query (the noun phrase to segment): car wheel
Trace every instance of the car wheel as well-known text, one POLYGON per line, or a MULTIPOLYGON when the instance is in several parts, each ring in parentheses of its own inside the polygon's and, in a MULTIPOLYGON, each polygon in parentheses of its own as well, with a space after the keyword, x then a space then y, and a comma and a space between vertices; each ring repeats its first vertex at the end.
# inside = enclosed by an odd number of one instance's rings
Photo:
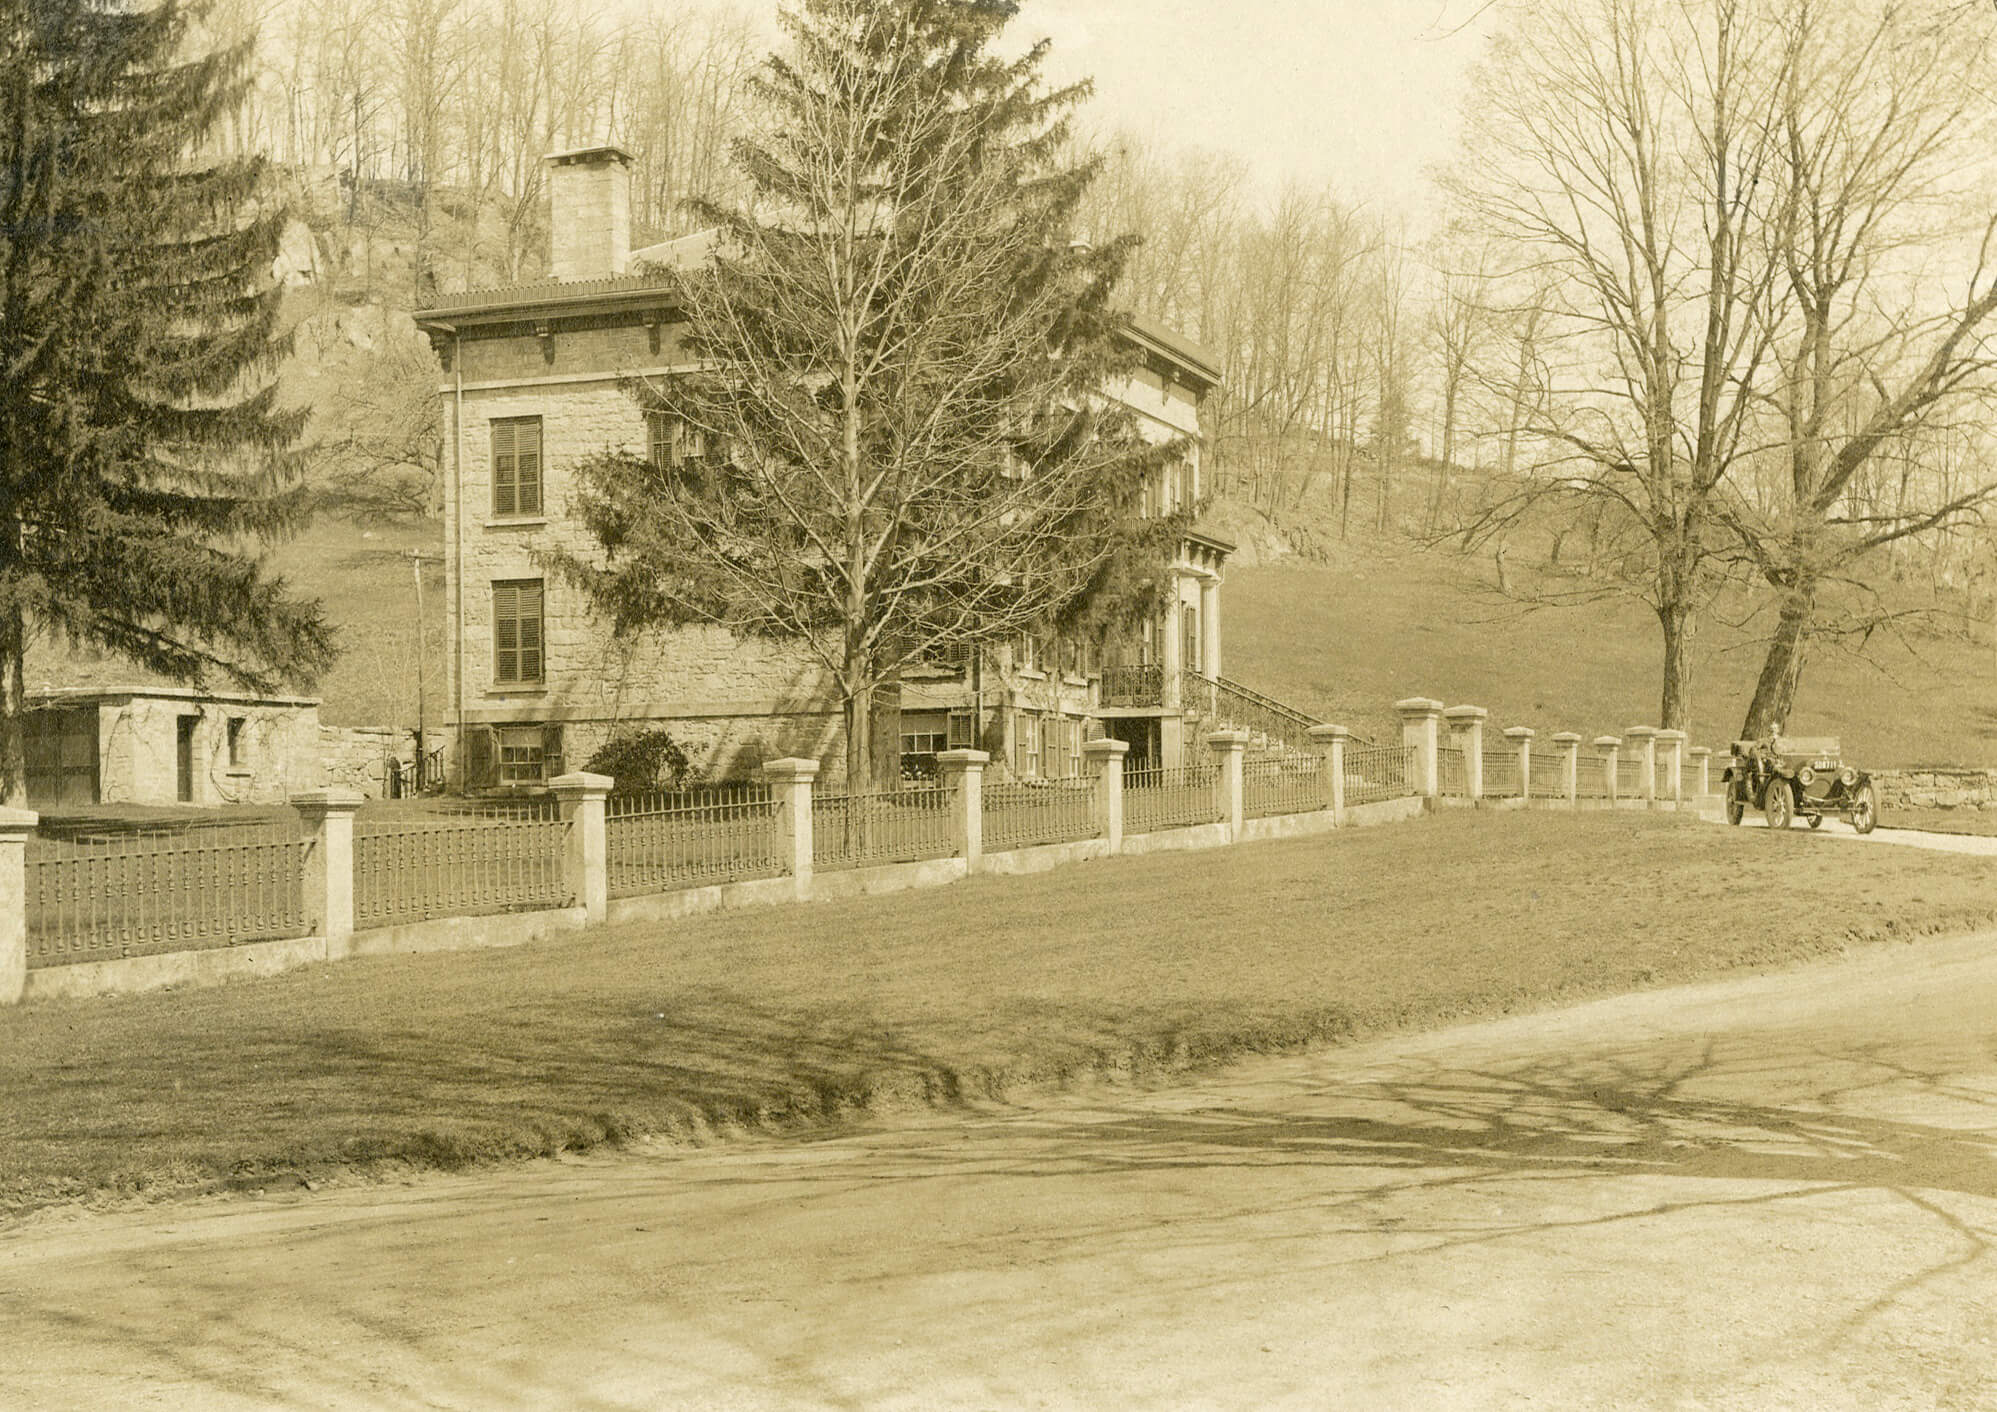
POLYGON ((1770 781, 1767 787, 1764 800, 1764 809, 1768 828, 1772 830, 1786 830, 1792 821, 1794 810, 1794 803, 1789 781, 1778 778, 1770 781))
POLYGON ((1869 783, 1859 788, 1852 810, 1852 823, 1855 831, 1861 835, 1870 833, 1875 828, 1877 820, 1876 796, 1873 787, 1869 783))
POLYGON ((1726 797, 1725 808, 1727 822, 1731 825, 1739 825, 1742 821, 1745 811, 1745 802, 1738 790, 1730 789, 1726 797))
POLYGON ((1820 828, 1824 821, 1824 815, 1820 813, 1809 816, 1808 821, 1809 827, 1814 830, 1820 828))

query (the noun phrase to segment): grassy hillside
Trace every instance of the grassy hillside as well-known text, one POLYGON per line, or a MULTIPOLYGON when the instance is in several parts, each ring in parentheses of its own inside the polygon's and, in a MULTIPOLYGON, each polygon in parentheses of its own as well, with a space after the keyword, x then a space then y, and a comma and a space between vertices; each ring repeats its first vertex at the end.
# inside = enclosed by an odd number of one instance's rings
MULTIPOLYGON (((1490 567, 1444 554, 1362 548, 1341 552, 1329 563, 1230 568, 1224 594, 1224 674, 1288 702, 1372 735, 1393 729, 1392 701, 1417 694, 1490 708, 1492 730, 1517 725, 1601 735, 1658 719, 1661 631, 1646 609, 1623 602, 1527 612, 1490 589, 1490 567)), ((1876 637, 1863 659, 1826 649, 1807 665, 1790 732, 1841 735, 1852 758, 1874 766, 1938 763, 1997 766, 1997 654, 1986 640, 1876 637)), ((1692 734, 1695 743, 1722 746, 1738 730, 1763 655, 1752 624, 1737 628, 1709 618, 1694 653, 1692 734)))
MULTIPOLYGON (((278 551, 278 562, 297 591, 322 598, 328 616, 339 631, 340 659, 316 688, 322 699, 322 719, 332 724, 415 726, 417 672, 416 594, 409 553, 440 554, 443 546, 441 526, 434 521, 378 521, 362 523, 323 513, 303 535, 278 551)), ((424 677, 430 723, 437 726, 445 717, 445 597, 441 564, 424 567, 424 677)))

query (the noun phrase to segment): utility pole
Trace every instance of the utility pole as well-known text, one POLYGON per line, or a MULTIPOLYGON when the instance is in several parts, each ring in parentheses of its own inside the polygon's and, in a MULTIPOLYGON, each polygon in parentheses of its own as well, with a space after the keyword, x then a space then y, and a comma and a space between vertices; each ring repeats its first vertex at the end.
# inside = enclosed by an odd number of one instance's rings
POLYGON ((442 554, 430 555, 413 550, 409 554, 415 591, 416 619, 416 644, 415 663, 417 714, 415 757, 415 790, 419 795, 427 785, 427 702, 425 680, 427 646, 424 609, 423 568, 426 564, 441 565, 444 561, 442 554))

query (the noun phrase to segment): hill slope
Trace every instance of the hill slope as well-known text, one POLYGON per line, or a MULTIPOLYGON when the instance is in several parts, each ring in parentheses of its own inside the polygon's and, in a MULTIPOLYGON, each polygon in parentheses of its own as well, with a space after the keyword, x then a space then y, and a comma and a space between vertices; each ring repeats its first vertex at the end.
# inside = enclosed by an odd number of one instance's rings
MULTIPOLYGON (((1590 737, 1658 719, 1661 631, 1648 610, 1624 601, 1527 612, 1490 589, 1487 569, 1444 553, 1342 548, 1333 563, 1229 567, 1224 593, 1224 673, 1268 694, 1377 738, 1396 729, 1391 702, 1417 694, 1491 709, 1490 731, 1522 724, 1546 733, 1572 729, 1590 737)), ((1863 660, 1827 647, 1806 665, 1791 732, 1841 736, 1852 759, 1876 767, 1928 763, 1997 766, 1997 655, 1986 640, 1879 637, 1863 660)), ((1751 625, 1736 629, 1709 617, 1693 653, 1693 743, 1722 748, 1741 724, 1763 653, 1751 625)))

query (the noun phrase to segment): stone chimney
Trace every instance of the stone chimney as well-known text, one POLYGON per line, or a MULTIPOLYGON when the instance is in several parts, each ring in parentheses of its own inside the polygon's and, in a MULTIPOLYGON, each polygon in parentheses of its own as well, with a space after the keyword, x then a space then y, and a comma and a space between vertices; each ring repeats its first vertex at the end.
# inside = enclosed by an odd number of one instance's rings
POLYGON ((545 160, 550 170, 551 204, 551 275, 563 281, 602 279, 626 273, 629 264, 630 232, 629 154, 616 146, 600 145, 551 154, 545 160))

